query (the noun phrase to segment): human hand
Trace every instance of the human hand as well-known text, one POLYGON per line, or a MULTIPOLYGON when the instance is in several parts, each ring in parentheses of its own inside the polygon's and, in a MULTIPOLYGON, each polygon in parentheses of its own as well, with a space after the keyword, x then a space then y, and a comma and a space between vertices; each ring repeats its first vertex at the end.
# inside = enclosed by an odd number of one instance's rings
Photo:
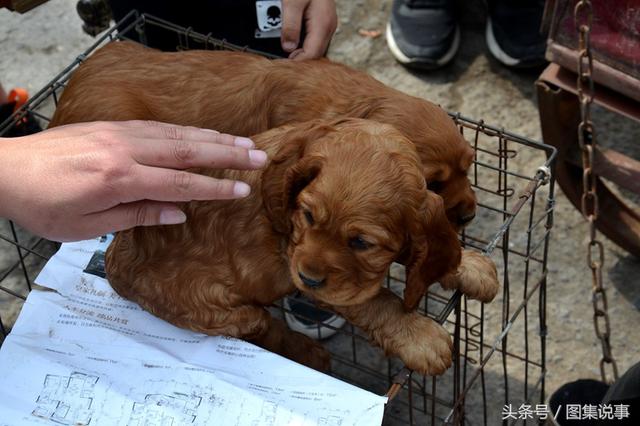
POLYGON ((79 240, 138 226, 178 224, 186 221, 186 216, 175 203, 198 200, 232 199, 247 196, 251 190, 245 182, 222 180, 183 171, 192 167, 247 169, 259 169, 266 163, 266 153, 253 149, 253 142, 246 138, 239 138, 213 131, 146 121, 84 123, 58 127, 30 136, 0 140, 0 217, 9 218, 38 235, 57 241, 79 240))
POLYGON ((282 0, 283 16, 281 35, 282 49, 290 53, 289 58, 297 60, 318 58, 324 55, 337 26, 337 18, 335 0, 282 0), (303 20, 306 28, 306 34, 302 48, 298 48, 303 20))

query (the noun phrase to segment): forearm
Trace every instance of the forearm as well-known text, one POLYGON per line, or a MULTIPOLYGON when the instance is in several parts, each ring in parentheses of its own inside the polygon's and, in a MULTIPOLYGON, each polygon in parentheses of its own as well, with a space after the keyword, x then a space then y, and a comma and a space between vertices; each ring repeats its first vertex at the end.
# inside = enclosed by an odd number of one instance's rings
POLYGON ((16 204, 18 203, 18 194, 16 194, 16 181, 19 175, 16 168, 19 163, 17 156, 17 152, 15 147, 17 138, 0 138, 0 218, 15 219, 16 204))

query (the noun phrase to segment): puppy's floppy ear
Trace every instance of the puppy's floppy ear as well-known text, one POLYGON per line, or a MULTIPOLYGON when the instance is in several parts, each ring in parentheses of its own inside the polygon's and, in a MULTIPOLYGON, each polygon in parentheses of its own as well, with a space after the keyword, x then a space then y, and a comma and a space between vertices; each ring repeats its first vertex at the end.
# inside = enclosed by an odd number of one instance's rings
POLYGON ((274 228, 277 232, 288 235, 291 231, 291 226, 290 214, 294 207, 297 196, 319 173, 323 163, 322 158, 317 156, 305 155, 305 151, 308 145, 333 130, 331 126, 321 125, 308 125, 301 128, 297 127, 285 132, 277 132, 274 137, 278 138, 279 149, 264 172, 262 178, 262 193, 263 203, 274 228))
POLYGON ((413 225, 408 226, 410 231, 409 240, 409 253, 405 263, 407 270, 406 286, 404 292, 404 308, 408 311, 414 311, 422 298, 429 286, 446 275, 456 271, 461 259, 461 247, 457 235, 449 223, 445 214, 443 199, 431 191, 426 190, 426 196, 417 212, 413 225))

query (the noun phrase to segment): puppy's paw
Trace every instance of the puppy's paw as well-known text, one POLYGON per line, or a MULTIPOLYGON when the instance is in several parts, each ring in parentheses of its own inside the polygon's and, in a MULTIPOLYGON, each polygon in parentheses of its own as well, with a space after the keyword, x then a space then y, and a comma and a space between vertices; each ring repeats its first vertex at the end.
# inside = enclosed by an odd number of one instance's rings
POLYGON ((410 313, 404 320, 404 329, 401 333, 401 339, 398 335, 394 340, 395 348, 389 348, 392 353, 400 358, 408 368, 424 375, 442 375, 452 364, 452 341, 447 331, 438 323, 417 313, 410 313))
POLYGON ((288 340, 287 350, 282 354, 290 359, 321 372, 326 372, 330 371, 331 363, 330 353, 318 342, 300 333, 294 332, 288 340))
POLYGON ((468 297, 485 303, 490 302, 495 298, 499 289, 499 284, 496 265, 491 259, 478 252, 466 250, 464 250, 461 262, 458 270, 455 275, 445 278, 447 288, 455 288, 459 290, 468 297))

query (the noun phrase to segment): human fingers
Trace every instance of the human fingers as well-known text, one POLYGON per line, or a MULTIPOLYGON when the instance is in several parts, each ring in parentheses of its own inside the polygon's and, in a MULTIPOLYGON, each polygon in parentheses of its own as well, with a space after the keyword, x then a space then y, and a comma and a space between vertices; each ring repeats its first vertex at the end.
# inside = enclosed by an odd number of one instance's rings
POLYGON ((115 130, 116 134, 125 134, 141 138, 198 141, 213 143, 223 145, 237 146, 245 148, 252 148, 256 145, 251 140, 245 137, 239 137, 223 133, 208 129, 202 129, 190 126, 167 125, 164 123, 158 123, 158 125, 131 127, 131 131, 127 132, 128 128, 115 130))
POLYGON ((173 203, 158 202, 145 200, 131 203, 120 204, 107 210, 84 215, 79 219, 77 228, 60 235, 55 240, 63 242, 90 238, 139 226, 168 225, 179 224, 186 221, 186 215, 173 203))
POLYGON ((183 140, 132 139, 129 143, 132 158, 138 163, 143 165, 176 169, 184 169, 196 167, 202 167, 218 169, 257 169, 262 167, 266 164, 267 156, 264 151, 199 141, 183 140))
POLYGON ((118 185, 118 200, 121 204, 145 199, 158 201, 177 202, 185 202, 195 200, 226 200, 246 197, 251 191, 250 186, 243 182, 227 179, 219 179, 185 171, 167 169, 137 165, 131 168, 130 177, 126 178, 118 185))
POLYGON ((334 0, 312 0, 305 11, 304 16, 306 24, 306 32, 304 42, 301 51, 297 50, 291 53, 290 58, 298 60, 318 58, 324 56, 337 26, 337 16, 334 0))
POLYGON ((250 139, 243 137, 238 137, 209 129, 202 129, 190 126, 183 126, 154 121, 144 120, 131 120, 127 121, 115 121, 107 122, 103 121, 72 124, 58 127, 48 130, 50 132, 64 133, 68 136, 74 136, 92 133, 107 132, 107 136, 122 136, 126 137, 133 136, 148 138, 167 139, 180 139, 201 141, 221 144, 226 145, 233 145, 248 148, 254 147, 254 143, 250 139))
POLYGON ((283 11, 283 15, 281 33, 281 44, 284 51, 291 52, 295 50, 299 44, 302 26, 304 12, 308 4, 309 0, 283 0, 282 5, 283 11))
POLYGON ((299 48, 290 53, 288 59, 295 59, 304 52, 304 50, 303 48, 299 48))

